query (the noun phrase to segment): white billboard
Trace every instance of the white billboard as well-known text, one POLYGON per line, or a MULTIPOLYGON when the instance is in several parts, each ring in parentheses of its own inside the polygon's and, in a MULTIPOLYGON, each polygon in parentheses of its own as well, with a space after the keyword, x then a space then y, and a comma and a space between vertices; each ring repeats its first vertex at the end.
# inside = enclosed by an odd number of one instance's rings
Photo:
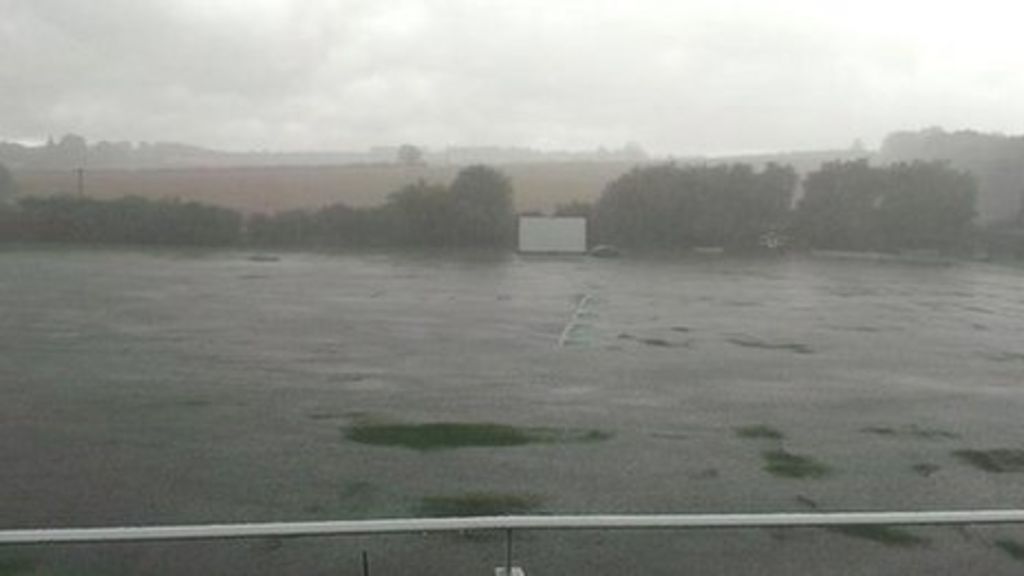
POLYGON ((519 251, 526 253, 586 253, 586 219, 581 217, 520 217, 519 222, 519 251))

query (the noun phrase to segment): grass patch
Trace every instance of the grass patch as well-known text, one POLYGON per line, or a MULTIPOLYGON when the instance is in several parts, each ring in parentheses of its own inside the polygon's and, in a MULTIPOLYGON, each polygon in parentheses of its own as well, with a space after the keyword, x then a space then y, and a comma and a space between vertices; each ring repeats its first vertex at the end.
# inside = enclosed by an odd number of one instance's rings
POLYGON ((601 442, 606 441, 612 438, 613 434, 604 430, 591 429, 591 430, 571 432, 573 431, 562 431, 561 433, 563 442, 601 442))
POLYGON ((633 341, 646 346, 666 348, 670 348, 679 346, 686 347, 686 344, 677 344, 663 338, 655 337, 641 337, 626 333, 620 333, 617 338, 621 340, 633 341))
POLYGON ((926 463, 917 463, 919 464, 914 464, 911 468, 914 472, 923 477, 929 477, 934 474, 941 470, 940 466, 934 464, 926 463))
POLYGON ((901 528, 883 525, 854 525, 850 526, 835 526, 826 528, 830 531, 850 537, 867 540, 887 546, 894 547, 912 547, 928 545, 929 541, 906 530, 901 528))
POLYGON ((358 424, 346 429, 345 434, 349 440, 367 445, 399 447, 422 451, 431 451, 475 447, 513 447, 541 443, 584 443, 605 441, 611 437, 610 433, 599 430, 582 430, 539 428, 523 428, 490 423, 462 423, 443 422, 423 424, 358 424))
POLYGON ((976 468, 993 473, 1015 473, 1024 472, 1024 450, 1012 449, 997 449, 983 450, 965 449, 952 452, 957 457, 976 468))
POLYGON ((891 427, 885 427, 878 426, 874 427, 867 427, 860 429, 864 433, 879 435, 884 436, 895 436, 897 433, 896 429, 891 427))
POLYGON ((903 437, 908 437, 927 440, 946 440, 959 439, 960 435, 956 433, 945 430, 934 428, 926 428, 915 425, 911 425, 898 428, 883 426, 864 427, 860 430, 864 433, 882 436, 903 437))
POLYGON ((536 511, 541 505, 540 499, 532 495, 523 495, 487 492, 473 492, 455 496, 434 496, 422 498, 417 509, 418 515, 422 517, 462 517, 495 516, 525 514, 536 511))
POLYGON ((776 476, 801 479, 808 478, 821 478, 829 473, 829 468, 824 464, 810 457, 792 453, 782 449, 761 452, 765 461, 764 470, 776 476))
POLYGON ((782 440, 785 436, 780 430, 766 425, 753 425, 749 426, 736 427, 734 430, 738 437, 746 439, 761 439, 782 440))
POLYGON ((999 539, 994 542, 994 545, 1012 558, 1018 561, 1024 562, 1024 545, 1015 540, 1007 539, 999 539))
POLYGON ((812 510, 819 510, 819 504, 813 499, 802 494, 798 494, 795 498, 796 502, 812 510))
POLYGON ((788 351, 799 354, 813 354, 814 350, 810 346, 799 343, 777 342, 770 342, 750 337, 743 336, 741 337, 732 337, 728 339, 728 342, 741 347, 770 350, 788 351))

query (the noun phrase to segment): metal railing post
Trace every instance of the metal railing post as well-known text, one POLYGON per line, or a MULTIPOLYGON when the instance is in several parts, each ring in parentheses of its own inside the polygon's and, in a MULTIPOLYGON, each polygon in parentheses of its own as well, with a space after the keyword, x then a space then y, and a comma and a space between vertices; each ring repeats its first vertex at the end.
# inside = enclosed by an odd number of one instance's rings
POLYGON ((506 531, 506 547, 505 570, 505 576, 512 576, 512 529, 508 528, 506 531))

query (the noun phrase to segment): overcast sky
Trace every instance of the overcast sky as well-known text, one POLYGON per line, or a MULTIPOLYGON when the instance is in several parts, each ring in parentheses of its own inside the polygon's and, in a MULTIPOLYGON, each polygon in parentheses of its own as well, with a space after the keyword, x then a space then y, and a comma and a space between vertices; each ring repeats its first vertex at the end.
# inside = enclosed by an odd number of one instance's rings
POLYGON ((874 147, 889 130, 935 126, 1024 133, 1024 10, 1011 1, 842 1, 462 0, 0 0, 0 139, 34 140, 73 131, 90 139, 179 141, 233 150, 356 149, 409 142, 431 147, 485 144, 577 149, 638 143, 658 154, 723 153, 849 146, 857 138, 874 147))

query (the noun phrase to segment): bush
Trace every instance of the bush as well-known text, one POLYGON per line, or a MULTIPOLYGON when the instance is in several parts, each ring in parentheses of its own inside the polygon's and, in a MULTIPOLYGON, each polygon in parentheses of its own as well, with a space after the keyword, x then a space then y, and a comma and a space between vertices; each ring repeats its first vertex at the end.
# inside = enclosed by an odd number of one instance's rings
POLYGON ((54 196, 45 198, 24 198, 19 202, 16 217, 20 237, 30 241, 61 242, 150 244, 167 244, 217 246, 235 244, 240 238, 242 218, 236 211, 195 202, 183 202, 176 200, 152 200, 136 197, 126 197, 114 200, 101 200, 71 196, 54 196))
POLYGON ((316 211, 295 210, 269 215, 254 215, 247 223, 248 237, 252 242, 263 245, 294 246, 421 246, 426 247, 471 246, 499 247, 511 243, 514 220, 511 184, 506 177, 494 169, 482 166, 475 166, 461 170, 450 188, 421 181, 410 184, 391 194, 383 206, 368 208, 355 208, 342 204, 331 205, 316 211))
POLYGON ((792 168, 770 164, 759 172, 744 164, 680 167, 672 163, 635 169, 609 184, 593 209, 594 217, 593 229, 597 242, 633 248, 688 248, 698 246, 721 246, 733 249, 750 249, 756 247, 762 235, 787 223, 792 194, 798 178, 792 168))
POLYGON ((872 167, 864 160, 853 162, 833 162, 808 175, 804 183, 805 194, 798 207, 796 218, 796 232, 809 246, 828 249, 897 251, 911 249, 931 249, 949 251, 966 243, 972 231, 977 188, 973 175, 953 169, 943 162, 925 162, 901 163, 883 167, 872 167))

